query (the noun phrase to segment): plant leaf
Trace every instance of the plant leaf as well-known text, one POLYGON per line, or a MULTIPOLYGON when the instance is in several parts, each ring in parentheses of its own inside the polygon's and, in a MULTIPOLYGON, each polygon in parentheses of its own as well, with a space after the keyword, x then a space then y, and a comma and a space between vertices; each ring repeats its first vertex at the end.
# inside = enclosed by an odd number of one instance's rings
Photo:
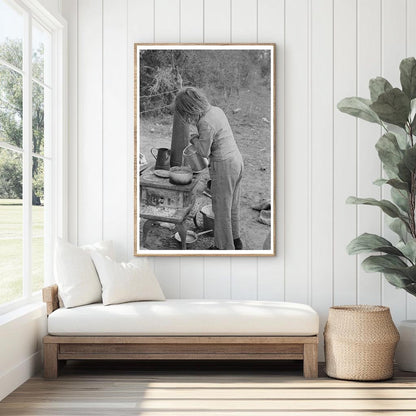
POLYGON ((369 87, 371 99, 372 102, 376 101, 381 94, 389 91, 393 88, 391 84, 385 78, 381 77, 377 77, 373 79, 370 79, 369 83, 369 87))
POLYGON ((405 273, 406 277, 408 277, 412 282, 416 282, 416 266, 408 266, 403 272, 405 273))
POLYGON ((400 219, 399 218, 395 218, 390 222, 389 227, 392 231, 398 235, 401 241, 406 242, 408 238, 409 234, 408 228, 404 222, 400 219))
POLYGON ((403 92, 405 93, 410 100, 416 97, 416 60, 413 56, 409 58, 406 58, 401 61, 400 66, 400 80, 402 87, 403 92))
POLYGON ((404 288, 413 283, 416 276, 416 266, 409 266, 397 256, 386 254, 387 255, 375 256, 368 256, 362 263, 363 269, 367 272, 379 272, 383 273, 386 279, 393 285, 400 288, 404 288))
POLYGON ((362 119, 373 123, 382 124, 381 120, 375 111, 370 108, 371 101, 363 98, 357 97, 347 97, 342 100, 337 104, 337 108, 342 112, 362 119))
POLYGON ((380 178, 374 181, 373 182, 374 185, 379 186, 385 185, 388 181, 388 179, 380 178))
POLYGON ((398 179, 390 179, 386 181, 386 183, 396 189, 401 190, 405 190, 407 193, 409 190, 409 184, 398 179))
POLYGON ((415 239, 411 239, 406 243, 402 242, 398 243, 396 247, 413 263, 416 263, 416 241, 415 239))
POLYGON ((347 251, 350 255, 362 253, 367 252, 371 252, 376 251, 399 256, 403 256, 403 253, 399 249, 395 247, 387 240, 380 236, 373 234, 367 233, 363 233, 350 242, 347 247, 347 251))
POLYGON ((402 130, 398 131, 395 131, 393 134, 396 136, 397 142, 401 150, 406 150, 409 146, 409 145, 406 133, 402 130))
POLYGON ((409 191, 409 184, 398 179, 397 178, 389 179, 388 179, 381 178, 374 181, 373 184, 377 186, 382 186, 386 184, 390 185, 394 188, 401 190, 409 191))
POLYGON ((384 199, 379 201, 372 198, 359 198, 351 196, 347 199, 346 203, 353 204, 360 204, 364 205, 377 206, 381 208, 387 215, 393 218, 400 218, 405 219, 401 213, 400 214, 399 208, 389 201, 384 199))
POLYGON ((377 101, 371 104, 370 108, 375 111, 381 120, 404 128, 407 121, 410 108, 410 101, 406 94, 404 94, 399 88, 394 88, 386 93, 382 93, 378 98, 377 101))
POLYGON ((416 167, 416 146, 406 149, 403 160, 406 167, 411 171, 415 171, 416 167))
POLYGON ((412 282, 407 278, 397 274, 393 273, 394 272, 388 273, 384 272, 383 274, 387 281, 392 285, 398 288, 400 288, 404 289, 412 284, 412 282))
POLYGON ((410 171, 405 164, 404 161, 401 161, 397 166, 399 172, 398 173, 398 177, 403 181, 409 184, 409 188, 410 188, 411 182, 411 173, 410 171))
POLYGON ((414 283, 413 283, 409 285, 404 288, 408 293, 414 296, 416 296, 416 284, 414 283))
POLYGON ((404 190, 399 190, 395 188, 391 188, 391 194, 392 200, 401 210, 407 214, 409 209, 409 204, 407 192, 403 191, 404 190))
POLYGON ((403 269, 405 269, 408 267, 405 262, 401 260, 398 256, 388 254, 384 254, 386 255, 372 256, 367 257, 361 264, 363 268, 366 272, 384 272, 386 269, 392 272, 397 270, 398 273, 403 273, 403 269))
POLYGON ((415 98, 410 101, 410 113, 408 117, 409 120, 414 120, 416 115, 416 98, 415 98))
POLYGON ((379 157, 385 167, 398 174, 398 169, 397 165, 402 161, 403 156, 403 152, 400 148, 398 144, 396 136, 392 132, 388 132, 380 137, 375 146, 378 153, 379 157))

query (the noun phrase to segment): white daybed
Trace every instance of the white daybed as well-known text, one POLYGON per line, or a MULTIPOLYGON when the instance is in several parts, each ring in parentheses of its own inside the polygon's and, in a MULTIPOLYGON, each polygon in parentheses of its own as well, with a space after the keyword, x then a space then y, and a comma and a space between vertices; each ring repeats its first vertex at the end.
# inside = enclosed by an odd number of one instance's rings
POLYGON ((303 360, 304 376, 308 378, 317 378, 317 350, 319 326, 318 314, 310 306, 294 303, 266 301, 206 300, 177 300, 134 302, 107 306, 97 303, 68 309, 59 307, 57 285, 44 288, 43 294, 48 310, 48 335, 44 337, 44 377, 49 378, 57 378, 59 365, 69 359, 214 359, 303 360))

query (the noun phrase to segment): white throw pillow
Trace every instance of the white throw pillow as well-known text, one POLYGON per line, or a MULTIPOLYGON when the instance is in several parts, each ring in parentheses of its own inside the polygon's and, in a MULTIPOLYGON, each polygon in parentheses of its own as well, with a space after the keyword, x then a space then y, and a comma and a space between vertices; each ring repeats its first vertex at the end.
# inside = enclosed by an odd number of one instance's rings
POLYGON ((80 248, 86 251, 91 254, 93 252, 98 252, 104 255, 104 256, 108 256, 112 259, 115 259, 113 244, 114 243, 111 240, 107 241, 100 241, 96 243, 82 246, 80 248))
POLYGON ((102 297, 104 305, 116 304, 128 302, 150 300, 165 300, 165 297, 161 289, 156 277, 147 262, 143 262, 139 265, 128 263, 119 263, 113 260, 109 256, 105 256, 95 251, 91 255, 98 273, 102 288, 102 297))
POLYGON ((64 306, 69 308, 94 303, 101 302, 101 294, 102 288, 93 262, 90 253, 95 252, 101 252, 106 255, 112 256, 112 242, 100 242, 93 245, 85 246, 80 248, 58 238, 56 245, 55 254, 55 276, 59 295, 62 299, 64 306))

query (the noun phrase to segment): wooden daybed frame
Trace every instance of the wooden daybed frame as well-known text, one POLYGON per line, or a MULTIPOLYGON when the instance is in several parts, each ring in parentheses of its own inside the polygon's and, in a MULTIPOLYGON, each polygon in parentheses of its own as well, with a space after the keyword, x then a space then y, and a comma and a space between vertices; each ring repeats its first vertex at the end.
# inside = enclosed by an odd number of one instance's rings
MULTIPOLYGON (((318 374, 318 356, 317 352, 318 336, 171 336, 58 336, 48 335, 43 338, 44 352, 44 377, 49 379, 58 377, 60 367, 69 359, 95 359, 134 360, 205 360, 209 359, 218 360, 303 360, 303 372, 305 378, 316 378, 318 374)), ((54 285, 43 289, 43 301, 47 304, 47 315, 59 308, 58 287, 54 285)))

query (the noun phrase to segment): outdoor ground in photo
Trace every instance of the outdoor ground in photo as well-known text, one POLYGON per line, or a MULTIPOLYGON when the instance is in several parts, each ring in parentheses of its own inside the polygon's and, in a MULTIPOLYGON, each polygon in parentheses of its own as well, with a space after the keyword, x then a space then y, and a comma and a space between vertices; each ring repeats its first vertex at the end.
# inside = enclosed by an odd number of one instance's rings
MULTIPOLYGON (((259 212, 252 208, 260 203, 271 199, 271 160, 273 156, 271 152, 270 123, 270 89, 258 82, 253 88, 240 89, 239 94, 232 95, 222 107, 226 114, 232 128, 236 141, 244 160, 244 172, 242 181, 241 208, 241 236, 246 250, 262 250, 264 242, 270 231, 270 226, 258 222, 259 212)), ((151 148, 170 147, 172 130, 172 114, 159 114, 155 116, 142 117, 140 121, 140 150, 145 156, 149 163, 154 164, 154 158, 150 152, 151 148)), ((173 237, 174 233, 172 229, 160 227, 158 231, 149 233, 144 247, 154 249, 180 249, 180 245, 173 237)), ((205 205, 211 203, 210 199, 202 193, 209 178, 208 169, 197 190, 197 197, 195 205, 186 222, 187 229, 198 232, 192 220, 193 216, 205 205)), ((187 248, 194 250, 203 250, 209 248, 213 243, 213 235, 201 235, 197 241, 187 248)), ((202 222, 199 214, 198 223, 202 222)))

